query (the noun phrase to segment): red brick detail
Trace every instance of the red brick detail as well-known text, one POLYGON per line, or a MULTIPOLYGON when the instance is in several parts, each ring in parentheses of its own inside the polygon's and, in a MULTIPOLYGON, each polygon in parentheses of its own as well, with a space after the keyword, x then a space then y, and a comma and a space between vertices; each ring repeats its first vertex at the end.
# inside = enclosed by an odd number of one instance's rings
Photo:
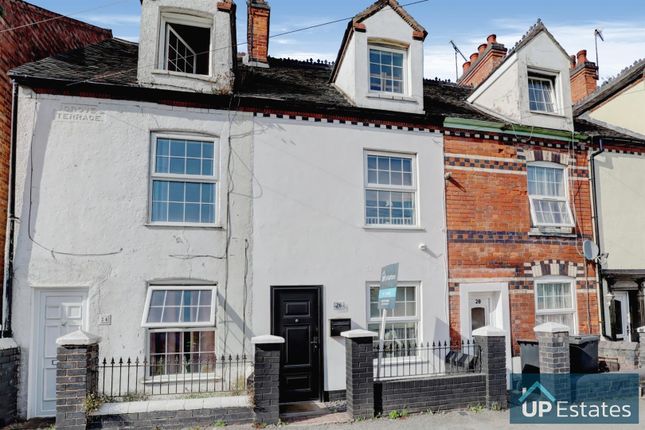
MULTIPOLYGON (((12 83, 7 75, 8 71, 20 65, 101 41, 113 37, 110 30, 100 28, 69 18, 63 18, 52 12, 19 0, 0 0, 0 7, 3 11, 0 21, 0 57, 0 219, 3 225, 0 229, 0 250, 5 250, 5 221, 7 217, 8 188, 10 153, 12 98, 12 83), (40 24, 33 23, 48 20, 40 24), (3 30, 20 27, 9 31, 3 30)), ((0 269, 0 279, 3 275, 3 265, 0 269)), ((0 284, 0 294, 3 289, 0 284)))
POLYGON ((249 1, 248 10, 248 32, 247 36, 248 40, 249 61, 268 64, 269 41, 270 19, 270 8, 263 2, 258 4, 249 1))
POLYGON ((422 41, 425 39, 426 35, 427 34, 421 31, 413 31, 413 39, 422 41))
POLYGON ((232 2, 228 1, 221 1, 217 3, 217 9, 220 11, 226 12, 230 12, 232 9, 232 2))
POLYGON ((358 22, 353 24, 353 27, 356 32, 366 32, 366 27, 364 23, 358 23, 358 22))

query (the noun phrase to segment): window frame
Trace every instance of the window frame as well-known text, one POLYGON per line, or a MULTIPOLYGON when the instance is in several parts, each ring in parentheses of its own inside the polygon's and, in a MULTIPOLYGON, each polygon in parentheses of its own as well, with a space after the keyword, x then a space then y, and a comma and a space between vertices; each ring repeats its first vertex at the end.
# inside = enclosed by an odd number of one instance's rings
MULTIPOLYGON (((160 14, 160 24, 158 41, 157 45, 158 55, 158 69, 167 73, 190 77, 203 77, 212 75, 213 41, 214 24, 213 19, 202 16, 162 11, 160 14), (209 30, 208 53, 208 70, 206 74, 173 71, 168 69, 168 46, 169 28, 168 24, 175 24, 201 28, 205 28, 209 30)), ((184 40, 174 31, 179 39, 184 40)))
MULTIPOLYGON (((422 336, 421 299, 421 282, 398 281, 397 287, 413 287, 415 291, 415 317, 399 317, 387 316, 386 326, 391 323, 413 323, 416 327, 416 344, 418 345, 422 343, 422 336)), ((381 324, 381 316, 375 318, 371 316, 371 289, 380 287, 380 282, 368 282, 366 286, 366 325, 368 328, 370 324, 381 324)))
POLYGON ((529 201, 532 224, 537 228, 542 227, 575 228, 575 222, 571 206, 569 186, 569 174, 567 166, 556 163, 540 161, 536 161, 527 163, 527 194, 529 201), (532 195, 530 193, 529 180, 529 168, 532 167, 558 169, 563 171, 563 176, 562 176, 564 192, 564 198, 556 198, 552 196, 532 195), (568 223, 538 223, 534 200, 547 200, 565 203, 570 222, 568 223))
POLYGON ((220 180, 221 162, 219 138, 211 135, 164 133, 151 133, 150 152, 149 182, 148 199, 148 207, 147 224, 151 226, 210 228, 221 226, 220 211, 221 194, 220 191, 221 178, 220 180), (215 206, 214 211, 214 219, 212 223, 169 221, 153 221, 152 217, 153 213, 153 188, 154 180, 170 181, 175 182, 192 182, 214 184, 214 191, 213 202, 215 206), (156 159, 157 143, 158 139, 192 140, 196 141, 213 143, 213 176, 181 174, 161 173, 156 173, 156 159))
POLYGON ((545 276, 534 280, 534 296, 535 322, 537 325, 537 319, 539 315, 553 315, 572 314, 572 330, 571 335, 574 335, 578 333, 578 319, 576 281, 574 278, 561 276, 545 276), (538 310, 538 286, 546 284, 565 284, 565 283, 570 285, 571 303, 571 308, 554 310, 538 310))
POLYGON ((376 150, 364 149, 363 154, 363 178, 364 182, 363 191, 363 224, 365 228, 374 229, 418 229, 420 225, 419 202, 418 169, 417 153, 395 152, 376 150), (406 193, 412 193, 414 196, 413 200, 414 204, 414 218, 412 224, 378 224, 380 223, 371 224, 367 223, 367 191, 401 192, 406 193), (368 163, 369 156, 378 156, 407 158, 411 159, 412 173, 412 185, 408 186, 404 185, 397 185, 369 184, 368 163))
POLYGON ((158 329, 157 331, 169 332, 182 331, 183 328, 186 331, 196 331, 193 329, 206 328, 216 328, 217 298, 217 285, 162 285, 156 284, 148 286, 146 293, 146 298, 141 323, 141 327, 149 330, 158 329), (211 313, 209 321, 205 322, 194 322, 184 323, 180 322, 174 323, 166 323, 162 322, 156 323, 150 323, 147 321, 149 316, 151 299, 153 291, 211 291, 211 313))
POLYGON ((560 77, 559 73, 542 70, 538 70, 528 69, 527 76, 527 97, 529 112, 537 114, 548 115, 563 116, 562 107, 560 96, 560 91, 558 91, 560 77), (553 107, 553 112, 531 109, 530 84, 530 80, 544 81, 549 83, 551 90, 552 103, 553 107))
POLYGON ((403 47, 383 45, 375 43, 368 43, 367 48, 367 86, 369 94, 382 94, 394 96, 406 96, 408 93, 409 70, 408 61, 408 49, 403 47), (402 80, 402 92, 387 91, 383 89, 379 90, 373 90, 371 87, 371 62, 370 55, 372 49, 387 52, 399 54, 403 54, 402 67, 403 71, 402 80))
MULTIPOLYGON (((217 354, 217 327, 211 327, 170 328, 146 328, 145 344, 146 358, 149 364, 145 372, 143 383, 160 382, 166 382, 188 380, 188 379, 197 381, 194 377, 195 373, 189 372, 185 372, 174 374, 152 375, 152 365, 151 354, 150 335, 153 333, 181 333, 206 332, 213 332, 214 340, 214 349, 213 354, 216 360, 218 359, 217 354)), ((217 373, 215 369, 211 372, 200 372, 202 379, 213 379, 217 373)), ((176 353, 183 356, 186 352, 176 353)), ((168 353, 163 354, 167 356, 168 353)))

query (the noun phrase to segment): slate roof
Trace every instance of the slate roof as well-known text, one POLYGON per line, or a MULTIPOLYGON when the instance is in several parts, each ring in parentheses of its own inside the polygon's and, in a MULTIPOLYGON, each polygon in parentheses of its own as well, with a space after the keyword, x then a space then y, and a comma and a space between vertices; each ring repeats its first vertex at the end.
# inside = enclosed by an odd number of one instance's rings
MULTIPOLYGON (((328 81, 333 68, 331 64, 270 58, 270 68, 251 68, 239 64, 240 79, 237 85, 240 96, 253 99, 271 101, 273 106, 281 103, 285 106, 314 107, 318 106, 330 110, 348 109, 355 112, 369 110, 355 107, 328 81)), ((138 87, 137 76, 138 46, 134 43, 118 39, 112 39, 97 44, 21 66, 11 71, 11 76, 18 80, 44 80, 66 86, 97 84, 131 87, 138 87)), ((441 125, 445 117, 460 117, 496 121, 493 117, 488 116, 478 111, 465 102, 472 90, 449 82, 433 80, 424 80, 424 92, 426 116, 416 116, 435 125, 441 125)))
POLYGON ((574 114, 579 115, 605 101, 645 75, 645 58, 637 61, 632 65, 622 70, 618 75, 604 83, 595 91, 577 103, 574 108, 574 114))
MULTIPOLYGON (((440 127, 447 116, 497 122, 498 119, 476 110, 466 100, 473 90, 450 82, 435 80, 424 80, 425 116, 382 112, 354 107, 328 80, 333 67, 329 63, 270 58, 270 68, 252 68, 240 64, 239 69, 238 93, 242 99, 248 99, 251 106, 265 106, 307 110, 314 109, 353 114, 365 114, 378 112, 381 118, 388 115, 394 119, 408 119, 412 117, 440 127)), ((53 83, 66 88, 72 88, 76 85, 96 85, 135 89, 140 87, 137 82, 138 44, 118 39, 111 39, 93 45, 24 65, 12 70, 9 74, 19 81, 29 82, 34 80, 53 83)), ((634 138, 581 119, 576 119, 576 130, 591 136, 600 136, 634 140, 634 138)), ((187 94, 188 99, 198 96, 187 94)))

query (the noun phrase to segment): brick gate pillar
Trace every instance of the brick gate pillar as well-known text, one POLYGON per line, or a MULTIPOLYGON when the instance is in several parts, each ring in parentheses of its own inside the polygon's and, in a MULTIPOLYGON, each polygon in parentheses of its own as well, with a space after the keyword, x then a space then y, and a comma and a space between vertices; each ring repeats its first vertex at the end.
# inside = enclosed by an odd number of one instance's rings
POLYGON ((57 339, 56 398, 56 429, 83 430, 87 428, 86 400, 89 395, 96 393, 98 386, 99 347, 100 337, 79 330, 57 339))
POLYGON ((486 376, 486 406, 490 409, 506 409, 508 404, 506 356, 506 333, 502 330, 487 325, 472 332, 476 344, 480 347, 481 357, 481 370, 486 376))
POLYGON ((265 335, 252 338, 252 342, 255 346, 254 369, 254 403, 255 423, 260 425, 269 424, 278 424, 279 420, 280 394, 280 373, 281 347, 285 342, 285 338, 269 335, 265 335))
POLYGON ((534 328, 538 341, 539 347, 539 357, 540 379, 541 384, 546 388, 559 400, 566 400, 570 398, 571 394, 571 386, 569 378, 564 377, 570 373, 569 327, 558 323, 549 322, 540 325, 534 328))
POLYGON ((17 417, 18 376, 20 360, 20 349, 14 340, 10 338, 0 338, 0 428, 7 426, 15 421, 17 417))
POLYGON ((373 344, 374 338, 379 337, 376 333, 364 330, 351 330, 340 334, 345 338, 346 356, 346 389, 347 411, 351 418, 355 419, 362 418, 373 418, 375 413, 374 404, 374 349, 373 344))
POLYGON ((645 369, 645 326, 641 327, 640 326, 637 330, 639 337, 639 368, 641 369, 645 369))

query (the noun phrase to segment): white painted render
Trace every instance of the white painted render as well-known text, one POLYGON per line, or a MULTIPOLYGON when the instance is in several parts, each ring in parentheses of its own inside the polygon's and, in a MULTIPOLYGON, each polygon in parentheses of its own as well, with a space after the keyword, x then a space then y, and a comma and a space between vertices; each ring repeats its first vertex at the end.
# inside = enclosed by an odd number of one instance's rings
POLYGON ((244 310, 244 298, 250 303, 251 263, 251 156, 252 122, 249 114, 163 106, 155 104, 34 94, 29 88, 20 87, 16 176, 16 208, 17 218, 13 323, 15 339, 22 349, 19 406, 21 415, 32 415, 27 409, 27 387, 32 376, 28 363, 35 330, 33 320, 35 291, 84 287, 88 292, 88 332, 101 337, 100 357, 143 357, 146 353, 146 331, 141 325, 148 284, 217 284, 218 307, 216 316, 218 352, 223 353, 225 337, 228 352, 241 354, 244 343, 247 354, 250 349, 249 307, 244 310), (158 227, 148 223, 151 132, 163 131, 218 138, 220 182, 216 193, 222 227, 196 228, 177 226, 158 227), (228 266, 224 258, 227 234, 226 188, 234 189, 230 196, 230 246, 228 266), (229 138, 233 149, 230 159, 231 181, 227 173, 229 138), (84 116, 65 116, 74 109, 92 113, 84 116), (111 325, 99 325, 99 317, 111 315, 111 325), (89 255, 66 255, 62 252, 78 254, 115 253, 109 256, 89 255), (248 261, 244 254, 248 246, 248 261))
POLYGON ((233 70, 233 38, 231 32, 231 13, 217 10, 217 0, 144 0, 141 9, 138 70, 138 79, 141 85, 175 90, 182 89, 206 93, 227 94, 232 90, 234 79, 233 70), (189 24, 191 20, 207 20, 212 26, 210 48, 210 76, 164 71, 159 57, 163 55, 163 48, 160 41, 161 34, 164 30, 162 26, 162 16, 165 12, 182 16, 189 24))
POLYGON ((352 32, 346 48, 345 55, 339 67, 338 76, 334 84, 357 106, 366 108, 413 113, 423 113, 424 109, 423 90, 423 41, 413 39, 413 29, 390 6, 386 6, 380 11, 363 21, 366 28, 365 32, 352 32), (405 76, 405 89, 404 94, 389 94, 373 92, 369 90, 369 43, 376 39, 383 39, 408 46, 406 53, 407 62, 405 76))
POLYGON ((611 128, 634 136, 640 138, 645 138, 645 124, 643 120, 645 117, 645 79, 641 79, 630 86, 629 86, 613 97, 596 107, 587 114, 591 120, 600 124, 611 128))
POLYGON ((643 215, 645 208, 645 195, 643 191, 643 185, 645 181, 645 157, 638 155, 622 154, 611 152, 605 152, 595 157, 596 189, 601 251, 608 254, 607 261, 602 267, 609 270, 624 269, 645 269, 645 219, 643 215))
POLYGON ((525 45, 515 52, 485 81, 481 84, 467 100, 481 110, 504 121, 519 124, 544 128, 563 130, 573 130, 571 91, 569 75, 570 60, 557 45, 545 32, 541 32, 525 45), (556 113, 551 113, 532 112, 529 107, 528 71, 555 75, 556 113))
POLYGON ((345 356, 344 338, 329 337, 329 322, 330 318, 352 318, 352 329, 367 329, 368 295, 367 284, 379 280, 381 267, 391 263, 400 262, 399 280, 420 283, 420 332, 422 341, 449 340, 447 270, 444 194, 443 140, 441 135, 427 132, 410 132, 269 118, 257 118, 254 129, 254 201, 253 205, 254 267, 253 325, 256 332, 270 331, 270 286, 323 286, 323 322, 322 333, 324 357, 324 390, 340 390, 345 388, 345 356), (366 228, 364 218, 364 150, 411 153, 417 155, 418 198, 420 221, 419 228, 366 228), (334 302, 342 302, 347 310, 334 311, 334 302), (419 249, 425 243, 427 250, 419 249))

